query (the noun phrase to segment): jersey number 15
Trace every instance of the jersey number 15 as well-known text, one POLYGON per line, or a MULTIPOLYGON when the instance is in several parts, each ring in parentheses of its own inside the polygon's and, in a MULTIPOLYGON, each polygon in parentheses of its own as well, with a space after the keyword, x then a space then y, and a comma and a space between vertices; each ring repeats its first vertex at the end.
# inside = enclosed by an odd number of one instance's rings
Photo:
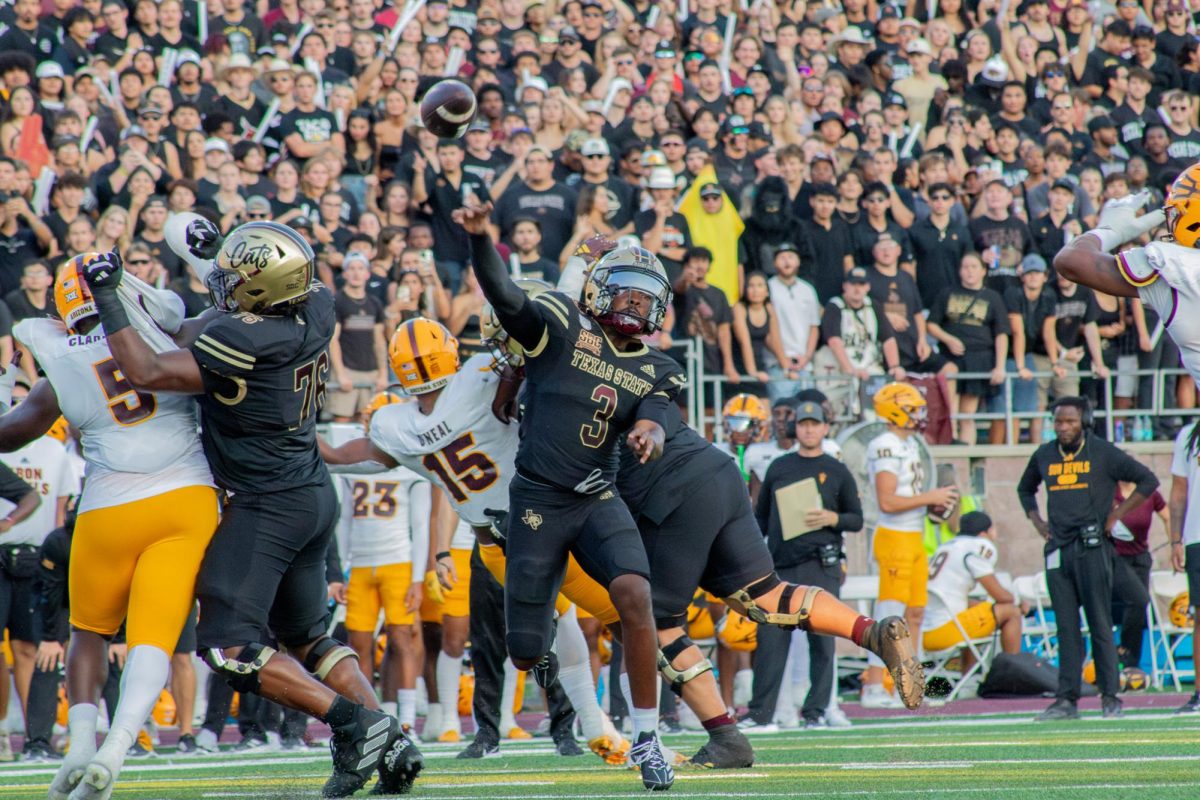
POLYGON ((476 445, 473 433, 467 432, 447 445, 439 451, 425 455, 421 463, 428 469, 438 475, 446 489, 457 503, 463 503, 469 498, 467 492, 482 492, 495 483, 499 475, 499 471, 494 462, 482 451, 467 452, 476 445))

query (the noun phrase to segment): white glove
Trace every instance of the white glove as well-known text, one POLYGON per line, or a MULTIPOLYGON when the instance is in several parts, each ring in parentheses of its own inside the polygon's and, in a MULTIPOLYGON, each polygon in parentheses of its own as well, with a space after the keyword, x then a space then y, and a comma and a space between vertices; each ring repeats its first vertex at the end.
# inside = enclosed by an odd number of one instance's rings
POLYGON ((1096 227, 1088 232, 1100 238, 1103 251, 1111 252, 1121 245, 1137 239, 1165 222, 1165 212, 1160 208, 1138 217, 1138 212, 1152 196, 1147 190, 1121 198, 1108 201, 1103 206, 1096 227))
POLYGON ((3 373, 0 377, 0 415, 8 412, 12 406, 12 396, 14 389, 16 380, 20 371, 18 366, 11 364, 6 367, 3 373))

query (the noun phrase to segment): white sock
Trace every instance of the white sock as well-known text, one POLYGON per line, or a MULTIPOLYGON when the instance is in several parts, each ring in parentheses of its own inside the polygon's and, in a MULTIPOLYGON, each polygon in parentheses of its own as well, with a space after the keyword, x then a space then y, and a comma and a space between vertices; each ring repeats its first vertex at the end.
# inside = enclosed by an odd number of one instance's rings
POLYGON ((516 727, 514 708, 520 671, 512 664, 511 660, 506 659, 504 663, 504 679, 500 704, 500 720, 499 725, 501 737, 506 736, 511 729, 516 727))
POLYGON ((91 755, 95 753, 96 747, 96 727, 99 711, 97 704, 82 703, 70 706, 68 713, 68 734, 71 745, 70 752, 84 754, 84 760, 90 760, 91 755))
POLYGON ((395 717, 397 715, 398 705, 396 702, 389 702, 385 701, 380 703, 380 710, 387 715, 395 717))
POLYGON ((603 715, 597 701, 595 684, 594 686, 589 663, 566 666, 560 664, 559 683, 574 707, 585 738, 591 740, 604 735, 603 715))
POLYGON ((451 656, 443 652, 439 652, 436 664, 436 671, 437 691, 443 710, 443 716, 442 723, 445 730, 460 730, 458 707, 459 687, 460 677, 462 673, 462 658, 451 656))
POLYGON ((633 702, 628 674, 623 672, 620 677, 620 685, 628 707, 633 729, 633 737, 636 742, 641 733, 646 732, 657 733, 659 715, 657 701, 657 691, 655 707, 648 709, 635 707, 633 702))
POLYGON ((168 680, 171 656, 155 646, 140 645, 130 648, 121 681, 120 696, 109 733, 99 751, 119 766, 123 761, 126 752, 136 740, 138 734, 151 712, 168 680))
POLYGON ((401 725, 407 725, 411 727, 415 725, 416 709, 416 693, 415 689, 402 689, 397 691, 397 717, 401 725))

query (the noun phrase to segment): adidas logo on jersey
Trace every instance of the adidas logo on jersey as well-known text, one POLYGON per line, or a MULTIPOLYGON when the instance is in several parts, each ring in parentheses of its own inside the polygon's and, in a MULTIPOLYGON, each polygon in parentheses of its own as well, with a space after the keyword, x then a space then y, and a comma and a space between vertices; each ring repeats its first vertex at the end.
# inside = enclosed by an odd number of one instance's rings
POLYGON ((640 370, 653 379, 656 378, 656 373, 652 364, 647 363, 641 366, 640 370))

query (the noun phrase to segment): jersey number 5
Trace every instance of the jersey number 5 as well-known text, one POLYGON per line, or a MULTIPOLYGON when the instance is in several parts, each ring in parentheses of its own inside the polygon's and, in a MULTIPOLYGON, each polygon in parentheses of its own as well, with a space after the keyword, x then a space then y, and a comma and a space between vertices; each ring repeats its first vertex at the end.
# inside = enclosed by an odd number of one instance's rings
POLYGON ((421 463, 428 469, 438 475, 447 490, 458 504, 464 502, 469 498, 467 492, 482 492, 495 483, 499 475, 498 469, 492 460, 482 451, 464 452, 475 446, 475 440, 473 434, 469 432, 449 443, 439 451, 425 455, 421 463))
POLYGON ((156 412, 156 401, 153 394, 138 392, 121 373, 114 359, 110 358, 93 364, 93 368, 99 383, 108 401, 108 407, 113 418, 119 425, 132 426, 149 419, 156 412))
POLYGON ((600 384, 595 387, 591 396, 592 400, 600 405, 594 414, 593 422, 584 424, 580 431, 580 437, 583 444, 588 447, 594 449, 603 446, 607 439, 609 421, 616 411, 618 398, 616 389, 606 384, 600 384))

